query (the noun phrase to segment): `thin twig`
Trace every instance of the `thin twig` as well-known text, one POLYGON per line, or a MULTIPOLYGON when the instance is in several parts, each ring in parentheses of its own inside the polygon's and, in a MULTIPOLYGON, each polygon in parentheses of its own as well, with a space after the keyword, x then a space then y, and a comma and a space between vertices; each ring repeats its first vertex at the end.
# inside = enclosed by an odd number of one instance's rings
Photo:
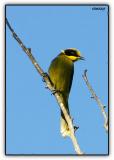
POLYGON ((89 82, 88 79, 87 74, 87 70, 85 70, 83 75, 82 76, 84 80, 85 81, 88 88, 91 93, 92 97, 91 95, 91 98, 94 98, 96 101, 99 107, 104 118, 104 127, 107 132, 108 130, 108 119, 107 115, 105 111, 105 107, 107 107, 103 105, 98 97, 92 88, 92 87, 89 82))
MULTIPOLYGON (((44 82, 46 83, 46 87, 53 93, 54 89, 55 90, 54 86, 53 86, 48 74, 43 71, 35 59, 31 52, 31 49, 28 49, 23 43, 14 31, 8 21, 6 17, 6 23, 10 30, 14 38, 19 44, 23 50, 28 56, 29 58, 32 62, 34 66, 38 72, 43 78, 44 82)), ((81 150, 77 140, 74 133, 75 133, 74 128, 72 121, 72 120, 67 112, 62 100, 58 92, 57 92, 55 93, 54 94, 54 95, 60 108, 61 109, 68 124, 68 125, 70 132, 70 137, 72 141, 74 148, 77 154, 81 155, 82 154, 84 153, 81 150)))

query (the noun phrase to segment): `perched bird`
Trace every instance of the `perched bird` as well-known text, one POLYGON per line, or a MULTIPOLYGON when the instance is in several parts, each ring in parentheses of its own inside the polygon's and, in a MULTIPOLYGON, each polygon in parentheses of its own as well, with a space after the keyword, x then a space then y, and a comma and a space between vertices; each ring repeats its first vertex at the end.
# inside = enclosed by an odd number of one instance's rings
MULTIPOLYGON (((55 91, 59 92, 63 102, 69 115, 70 115, 69 107, 68 102, 69 95, 72 83, 74 71, 74 62, 80 60, 84 60, 84 58, 80 55, 80 51, 74 48, 70 48, 68 49, 62 50, 61 52, 51 63, 48 71, 49 75, 50 78, 55 88, 55 91)), ((69 130, 68 125, 62 112, 61 110, 61 119, 60 131, 63 137, 68 136, 70 134, 69 130)))

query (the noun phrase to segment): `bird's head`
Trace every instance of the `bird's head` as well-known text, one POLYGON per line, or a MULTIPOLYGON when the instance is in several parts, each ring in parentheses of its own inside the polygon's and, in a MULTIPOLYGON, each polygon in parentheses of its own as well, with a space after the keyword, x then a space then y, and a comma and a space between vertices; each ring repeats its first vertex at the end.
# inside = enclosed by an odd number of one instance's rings
POLYGON ((76 50, 78 49, 73 48, 69 48, 69 49, 62 50, 61 53, 74 62, 80 60, 84 60, 84 57, 81 56, 80 51, 76 50))

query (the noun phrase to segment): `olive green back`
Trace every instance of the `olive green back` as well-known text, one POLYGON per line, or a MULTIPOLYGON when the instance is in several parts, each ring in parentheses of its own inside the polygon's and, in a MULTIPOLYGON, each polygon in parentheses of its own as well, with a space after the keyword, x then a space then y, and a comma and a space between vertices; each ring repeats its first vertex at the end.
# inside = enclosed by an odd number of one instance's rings
POLYGON ((72 83, 73 76, 74 70, 74 66, 73 62, 64 55, 61 54, 58 56, 52 61, 48 71, 49 73, 50 78, 54 85, 56 90, 59 90, 64 98, 66 98, 63 100, 68 101, 68 98, 72 83))

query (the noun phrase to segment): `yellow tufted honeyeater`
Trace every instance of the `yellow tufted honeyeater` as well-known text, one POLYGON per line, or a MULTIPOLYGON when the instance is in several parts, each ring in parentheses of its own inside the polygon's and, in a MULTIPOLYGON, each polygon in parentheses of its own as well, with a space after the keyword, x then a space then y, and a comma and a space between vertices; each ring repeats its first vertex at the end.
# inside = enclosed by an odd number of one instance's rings
MULTIPOLYGON (((81 56, 80 51, 77 50, 73 48, 69 48, 69 49, 62 50, 60 54, 52 61, 48 71, 49 72, 49 76, 54 86, 56 91, 58 91, 60 95, 68 113, 70 115, 69 107, 68 102, 69 95, 72 83, 74 71, 74 62, 79 60, 83 60, 84 58, 81 56)), ((68 136, 70 132, 69 131, 68 125, 62 112, 61 110, 60 129, 60 131, 63 137, 68 136)))

